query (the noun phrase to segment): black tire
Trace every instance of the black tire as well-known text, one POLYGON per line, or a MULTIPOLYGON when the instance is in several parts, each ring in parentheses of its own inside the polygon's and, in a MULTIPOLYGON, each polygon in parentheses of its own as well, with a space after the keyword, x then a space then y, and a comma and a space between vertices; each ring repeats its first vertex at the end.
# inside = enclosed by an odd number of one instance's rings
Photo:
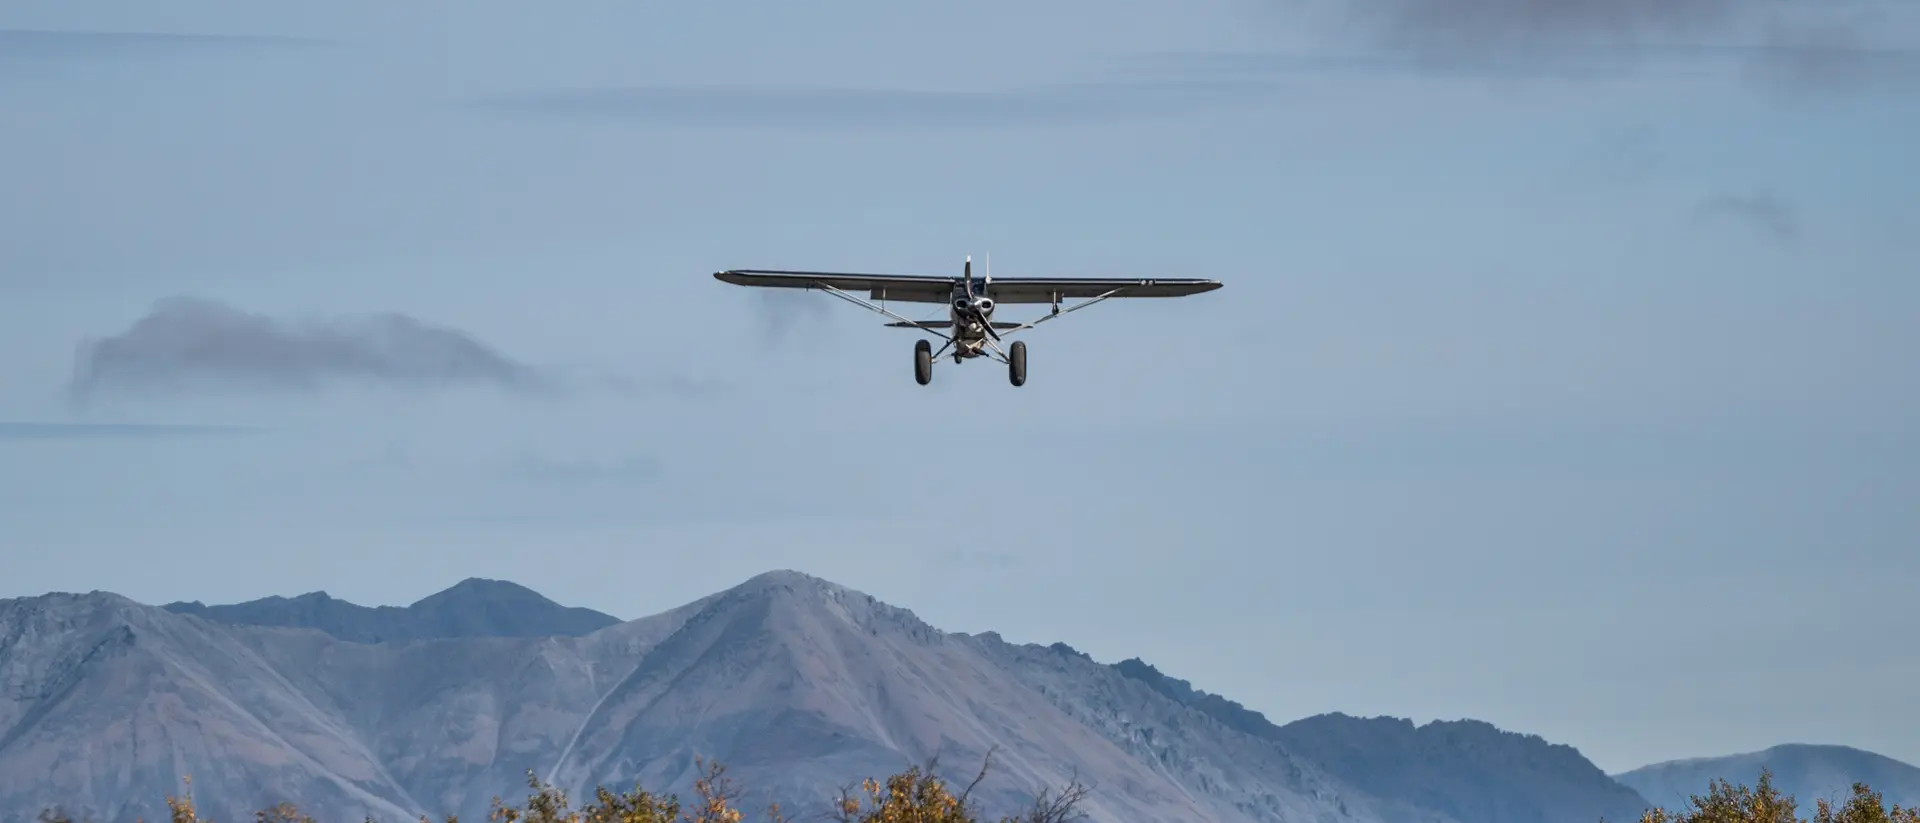
POLYGON ((922 339, 915 342, 915 378, 917 383, 924 386, 930 383, 932 375, 932 349, 929 341, 922 339))
POLYGON ((1016 387, 1024 385, 1027 379, 1027 348, 1024 341, 1015 341, 1011 346, 1009 357, 1009 374, 1010 382, 1016 387))

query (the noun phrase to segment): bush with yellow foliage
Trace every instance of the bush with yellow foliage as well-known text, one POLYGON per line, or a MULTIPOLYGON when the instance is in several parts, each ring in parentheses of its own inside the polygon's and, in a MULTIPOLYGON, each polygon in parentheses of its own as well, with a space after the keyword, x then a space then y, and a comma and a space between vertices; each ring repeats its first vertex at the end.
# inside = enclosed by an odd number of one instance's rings
MULTIPOLYGON (((657 794, 637 787, 632 792, 617 792, 598 786, 591 801, 575 809, 567 793, 528 772, 528 786, 532 790, 523 804, 507 804, 497 797, 493 799, 490 823, 744 823, 746 816, 736 805, 739 794, 720 763, 700 760, 695 803, 686 807, 677 796, 657 794)), ((931 768, 913 767, 880 781, 869 779, 860 784, 858 793, 844 789, 827 816, 838 823, 986 823, 969 805, 970 792, 987 774, 986 764, 972 783, 956 794, 945 781, 931 773, 931 768)), ((1089 790, 1075 779, 1060 794, 1042 793, 1026 813, 1000 818, 996 823, 1069 823, 1084 816, 1076 807, 1089 790)), ((200 816, 192 801, 190 776, 186 796, 166 798, 172 823, 215 823, 200 816)), ((317 823, 291 804, 283 803, 255 813, 255 823, 317 823)), ((777 804, 767 809, 763 818, 768 823, 789 823, 777 804)), ((66 815, 50 812, 41 816, 42 823, 74 823, 66 815)), ((448 816, 443 823, 459 823, 457 816, 448 816)), ((417 823, 435 823, 423 816, 417 823)))
POLYGON ((1772 784, 1771 772, 1763 769, 1755 787, 1735 786, 1724 780, 1712 781, 1707 794, 1691 796, 1687 810, 1675 812, 1656 807, 1643 814, 1638 823, 1920 823, 1920 808, 1885 807, 1882 796, 1863 783, 1854 782, 1849 799, 1837 808, 1825 799, 1817 799, 1814 816, 1811 821, 1798 816, 1798 804, 1792 796, 1780 793, 1772 784))
MULTIPOLYGON (((722 764, 700 761, 702 775, 696 783, 697 802, 687 807, 675 795, 662 795, 639 789, 623 793, 597 787, 592 801, 576 810, 565 792, 528 773, 528 786, 533 790, 523 805, 509 805, 495 797, 490 823, 744 823, 746 816, 736 805, 738 795, 722 764)), ((1706 794, 1693 796, 1685 810, 1649 809, 1637 823, 1920 823, 1920 808, 1886 807, 1881 796, 1864 783, 1854 783, 1849 798, 1839 806, 1818 798, 1811 821, 1798 815, 1797 800, 1773 787, 1770 773, 1763 770, 1754 788, 1713 780, 1706 794)), ((968 805, 971 791, 987 773, 984 765, 978 777, 957 794, 928 768, 914 767, 883 780, 867 779, 855 790, 843 790, 828 817, 838 823, 987 823, 968 805)), ((1025 814, 1000 818, 996 823, 1068 823, 1083 816, 1076 808, 1089 790, 1075 780, 1060 794, 1043 793, 1025 814)), ((315 823, 314 819, 285 803, 255 813, 255 823, 315 823)), ((199 816, 189 795, 166 798, 172 823, 215 823, 199 816)), ((776 804, 761 818, 769 823, 789 823, 776 804)), ((43 814, 42 823, 73 823, 62 814, 43 814)), ((460 823, 451 815, 443 823, 460 823)), ((435 823, 423 817, 418 823, 435 823)))

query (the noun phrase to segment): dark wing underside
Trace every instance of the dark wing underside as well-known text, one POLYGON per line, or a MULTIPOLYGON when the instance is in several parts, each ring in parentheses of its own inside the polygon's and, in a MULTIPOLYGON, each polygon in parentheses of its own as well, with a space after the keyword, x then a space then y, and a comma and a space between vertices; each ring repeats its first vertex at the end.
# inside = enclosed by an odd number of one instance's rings
POLYGON ((761 270, 730 270, 715 273, 715 277, 722 281, 744 286, 803 289, 828 287, 854 293, 866 291, 871 299, 893 301, 946 303, 955 279, 949 276, 919 275, 897 275, 761 270))
MULTIPOLYGON (((945 303, 959 279, 949 276, 921 275, 894 275, 762 270, 731 270, 714 273, 720 281, 746 286, 801 289, 829 287, 849 292, 865 291, 874 300, 945 303)), ((998 303, 1051 303, 1058 300, 1097 298, 1112 292, 1112 297, 1179 297, 1211 291, 1223 285, 1215 280, 1185 278, 1169 279, 1077 278, 1011 278, 993 278, 987 293, 998 303)))
POLYGON ((1057 300, 1097 298, 1112 292, 1113 298, 1164 298, 1188 296, 1220 288, 1221 283, 1213 280, 1184 278, 1163 279, 1077 278, 994 278, 988 294, 998 303, 1051 303, 1057 300))

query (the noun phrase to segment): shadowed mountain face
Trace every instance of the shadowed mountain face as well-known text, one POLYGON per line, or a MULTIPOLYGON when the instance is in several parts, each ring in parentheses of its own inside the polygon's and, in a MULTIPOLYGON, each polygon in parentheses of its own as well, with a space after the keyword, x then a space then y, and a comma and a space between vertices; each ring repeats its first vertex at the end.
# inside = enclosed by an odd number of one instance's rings
POLYGON ((824 811, 834 789, 937 757, 944 775, 964 783, 994 748, 995 769, 977 795, 1001 812, 1078 776, 1095 787, 1085 809, 1095 821, 1522 823, 1636 818, 1642 804, 1574 751, 1473 723, 1428 725, 1327 716, 1284 726, 1134 662, 1105 666, 1066 646, 1013 645, 996 636, 945 633, 869 596, 795 572, 771 572, 666 613, 587 631, 553 617, 570 612, 514 585, 470 581, 405 609, 368 609, 314 596, 219 607, 152 607, 100 592, 0 601, 0 823, 24 823, 51 805, 102 823, 165 819, 163 798, 191 774, 195 797, 215 820, 243 820, 272 802, 292 801, 324 820, 483 818, 493 797, 522 798, 528 769, 581 797, 596 784, 691 794, 696 755, 727 762, 756 807, 775 799, 792 812, 824 811))
POLYGON ((1514 734, 1479 721, 1436 722, 1417 727, 1410 720, 1390 718, 1365 719, 1338 714, 1321 715, 1280 726, 1232 701, 1194 689, 1185 681, 1169 677, 1136 658, 1115 665, 1116 670, 1243 733, 1277 743, 1361 792, 1402 801, 1422 813, 1418 820, 1447 819, 1537 823, 1635 819, 1650 805, 1633 789, 1615 781, 1570 746, 1551 744, 1537 736, 1514 734))
POLYGON ((1775 789, 1794 795, 1804 813, 1810 814, 1816 798, 1829 799, 1840 805, 1850 793, 1853 782, 1865 782, 1880 794, 1888 806, 1920 807, 1920 768, 1870 752, 1843 746, 1790 744, 1750 753, 1727 756, 1679 760, 1650 765, 1617 775, 1616 779, 1636 789, 1653 803, 1670 808, 1683 807, 1689 795, 1704 794, 1709 782, 1719 778, 1735 784, 1754 785, 1763 768, 1770 771, 1775 789))
POLYGON ((469 637, 518 637, 583 636, 620 622, 617 618, 590 609, 562 606, 527 588, 508 582, 470 578, 406 607, 366 607, 333 598, 324 592, 313 592, 292 598, 270 597, 238 604, 207 606, 196 601, 169 603, 164 609, 236 625, 315 628, 346 641, 369 643, 469 637))

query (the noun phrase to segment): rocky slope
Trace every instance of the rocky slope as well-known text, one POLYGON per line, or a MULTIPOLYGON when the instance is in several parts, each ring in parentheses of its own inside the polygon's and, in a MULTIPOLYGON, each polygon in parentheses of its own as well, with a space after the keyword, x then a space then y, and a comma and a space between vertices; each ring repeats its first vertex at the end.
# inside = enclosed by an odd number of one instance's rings
POLYGON ((217 820, 245 820, 254 809, 288 799, 328 820, 485 817, 491 797, 523 798, 529 768, 578 795, 596 783, 690 792, 695 756, 718 757, 763 802, 818 811, 835 787, 937 757, 950 777, 968 779, 989 749, 998 751, 983 797, 1004 809, 1077 775, 1096 788, 1086 810, 1098 821, 1493 823, 1618 818, 1605 791, 1580 796, 1547 815, 1505 799, 1587 785, 1591 763, 1531 739, 1513 741, 1515 759, 1476 754, 1484 739, 1459 747, 1365 727, 1289 735, 1244 709, 1127 665, 1107 667, 1065 646, 1010 645, 995 635, 947 634, 865 594, 795 572, 772 572, 671 611, 577 635, 514 636, 528 624, 449 611, 399 632, 325 618, 148 607, 107 593, 0 600, 0 823, 22 823, 52 804, 103 823, 164 818, 163 797, 192 774, 195 796, 217 820), (1329 741, 1344 734, 1364 740, 1351 758, 1329 741))
POLYGON ((1115 669, 1185 706, 1189 706, 1244 734, 1278 743, 1361 792, 1401 802, 1411 810, 1401 820, 1498 821, 1502 823, 1591 823, 1634 820, 1650 805, 1633 789, 1615 781, 1570 746, 1549 743, 1537 736, 1509 733, 1484 722, 1465 720, 1414 725, 1410 720, 1393 718, 1364 719, 1335 713, 1308 718, 1278 726, 1236 702, 1197 690, 1135 658, 1114 665, 1115 669))

